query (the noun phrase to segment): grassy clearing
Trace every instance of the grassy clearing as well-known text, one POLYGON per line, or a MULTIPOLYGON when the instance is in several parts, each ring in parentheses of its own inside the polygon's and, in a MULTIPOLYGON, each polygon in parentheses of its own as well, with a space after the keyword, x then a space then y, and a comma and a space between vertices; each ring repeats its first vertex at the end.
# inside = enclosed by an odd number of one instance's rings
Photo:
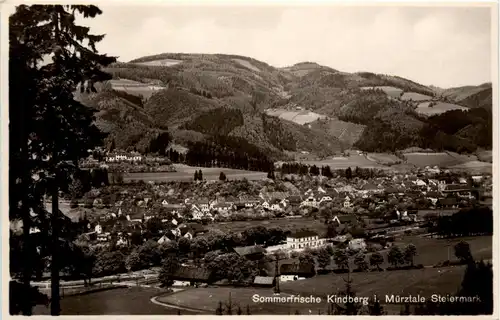
POLYGON ((451 239, 438 239, 413 236, 411 237, 405 237, 395 242, 395 245, 403 247, 411 243, 417 247, 417 255, 415 258, 415 264, 422 264, 426 266, 434 265, 445 260, 456 260, 454 253, 454 246, 461 241, 465 241, 469 243, 473 257, 477 260, 484 259, 482 260, 492 259, 493 251, 492 236, 471 237, 451 239))
POLYGON ((436 165, 440 167, 445 167, 457 165, 465 162, 466 160, 461 157, 455 157, 449 154, 444 152, 440 153, 419 153, 405 153, 404 155, 406 158, 408 163, 412 164, 419 167, 432 166, 436 165))
MULTIPOLYGON (((158 298, 158 301, 166 303, 195 308, 203 310, 214 315, 220 301, 225 308, 225 303, 228 303, 230 296, 233 307, 233 315, 235 315, 239 305, 245 315, 247 304, 251 314, 294 314, 297 309, 303 314, 307 314, 310 312, 316 314, 318 309, 326 309, 324 297, 322 303, 318 304, 278 303, 257 303, 253 301, 254 295, 265 297, 273 297, 273 288, 245 288, 223 287, 211 287, 209 288, 202 288, 190 289, 166 296, 158 298)), ((283 293, 279 296, 286 297, 291 294, 283 293)))
POLYGON ((381 153, 369 153, 368 155, 368 159, 376 162, 383 165, 390 165, 399 162, 403 161, 402 160, 396 156, 391 154, 381 153))
POLYGON ((381 169, 388 168, 387 166, 381 165, 374 161, 372 161, 361 155, 351 153, 350 157, 335 157, 328 159, 324 160, 312 161, 301 161, 305 164, 309 165, 324 166, 328 165, 333 169, 345 169, 349 167, 353 168, 357 167, 364 168, 374 168, 381 169))
POLYGON ((348 145, 351 145, 358 141, 362 134, 366 126, 349 122, 342 121, 336 118, 329 118, 327 119, 322 119, 311 123, 312 128, 318 130, 324 131, 331 135, 337 137, 341 141, 348 145))
POLYGON ((148 66, 171 66, 179 64, 183 62, 182 60, 170 59, 161 59, 159 60, 155 60, 144 62, 136 62, 133 64, 148 66))
POLYGON ((402 89, 390 86, 377 86, 373 87, 361 87, 362 90, 377 89, 383 90, 387 95, 393 98, 398 98, 400 97, 403 90, 402 89))
POLYGON ((278 117, 282 119, 296 123, 301 125, 313 122, 319 119, 325 118, 325 116, 317 113, 305 110, 300 110, 292 111, 284 109, 268 109, 264 112, 269 115, 278 117))
POLYGON ((415 110, 417 113, 429 116, 440 114, 451 110, 468 110, 468 108, 464 107, 454 104, 441 102, 437 102, 435 106, 429 107, 430 103, 431 102, 424 102, 419 104, 417 108, 415 110))
POLYGON ((418 93, 412 92, 406 92, 401 96, 401 100, 423 101, 428 101, 432 99, 432 97, 418 93))
POLYGON ((235 59, 237 58, 233 59, 232 60, 249 69, 256 72, 260 72, 262 71, 248 61, 247 60, 239 59, 235 59))
POLYGON ((207 227, 210 229, 218 229, 224 232, 241 232, 251 227, 259 226, 263 226, 267 228, 274 228, 278 227, 291 230, 292 232, 303 228, 307 228, 317 232, 320 236, 324 235, 326 231, 326 227, 323 222, 319 220, 315 220, 311 218, 305 218, 301 217, 299 218, 285 218, 269 220, 259 221, 240 221, 224 222, 213 224, 211 224, 207 227))
POLYGON ((251 180, 260 180, 267 177, 268 173, 225 168, 209 168, 193 167, 181 165, 174 165, 177 171, 175 172, 130 173, 124 174, 124 181, 127 182, 134 180, 153 181, 157 182, 170 181, 192 181, 196 170, 202 170, 204 180, 219 180, 220 171, 225 173, 227 180, 240 180, 244 178, 251 180))
MULTIPOLYGON (((155 296, 165 293, 165 290, 150 288, 133 287, 129 288, 115 289, 82 295, 65 297, 61 300, 61 315, 160 315, 177 314, 177 310, 163 307, 152 303, 150 299, 155 296)), ((34 315, 50 315, 50 308, 38 304, 34 309, 34 315)), ((182 311, 182 315, 193 314, 192 312, 182 311)))

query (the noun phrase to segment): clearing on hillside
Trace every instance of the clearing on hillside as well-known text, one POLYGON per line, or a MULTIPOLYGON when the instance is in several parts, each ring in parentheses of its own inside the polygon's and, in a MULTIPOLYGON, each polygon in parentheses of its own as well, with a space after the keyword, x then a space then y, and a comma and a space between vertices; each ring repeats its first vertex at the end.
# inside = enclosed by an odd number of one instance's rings
POLYGON ((143 62, 134 62, 134 64, 148 66, 163 66, 167 67, 172 66, 179 64, 183 62, 182 60, 170 59, 161 59, 159 60, 155 60, 143 62))
POLYGON ((432 103, 432 107, 430 102, 424 102, 419 104, 417 108, 415 110, 417 113, 422 114, 429 116, 440 114, 448 111, 455 110, 462 110, 464 111, 469 109, 455 104, 440 102, 432 103))
POLYGON ((285 120, 291 121, 298 124, 302 125, 313 122, 317 120, 326 118, 326 116, 313 112, 306 110, 298 110, 294 111, 283 109, 268 109, 264 111, 271 116, 275 116, 285 120))
POLYGON ((122 91, 132 95, 145 97, 145 99, 149 99, 154 93, 165 88, 161 86, 144 83, 127 79, 114 79, 109 81, 113 90, 122 91))
POLYGON ((412 92, 404 92, 400 99, 403 100, 422 101, 427 101, 432 100, 432 97, 418 93, 412 92))
POLYGON ((247 68, 256 72, 260 72, 262 71, 248 61, 246 60, 234 58, 235 59, 231 59, 234 61, 247 68))
POLYGON ((378 89, 382 90, 389 96, 394 98, 398 98, 402 95, 400 94, 404 91, 402 89, 390 86, 376 86, 374 87, 361 87, 360 89, 364 90, 368 90, 373 89, 371 90, 378 89))
POLYGON ((320 119, 310 124, 313 129, 324 131, 337 138, 342 142, 348 146, 351 146, 358 141, 362 134, 366 126, 354 123, 342 121, 337 118, 320 119))
POLYGON ((367 159, 374 161, 382 165, 391 165, 399 163, 403 162, 402 161, 402 159, 401 159, 396 156, 392 154, 382 153, 370 153, 367 155, 367 159))

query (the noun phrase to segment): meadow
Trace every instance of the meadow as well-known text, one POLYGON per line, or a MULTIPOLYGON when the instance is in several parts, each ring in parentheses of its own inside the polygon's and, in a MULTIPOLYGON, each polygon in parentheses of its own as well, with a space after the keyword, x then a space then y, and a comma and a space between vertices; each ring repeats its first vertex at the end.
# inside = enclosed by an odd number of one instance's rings
POLYGON ((387 165, 396 164, 394 163, 402 162, 402 159, 401 159, 396 156, 392 154, 382 153, 369 153, 367 156, 368 159, 376 162, 383 165, 387 165))
POLYGON ((111 85, 112 89, 119 91, 123 91, 129 94, 140 96, 144 97, 145 99, 149 99, 153 94, 159 90, 165 89, 161 86, 160 86, 143 83, 127 79, 114 79, 109 81, 111 85))
POLYGON ((403 155, 407 158, 407 163, 412 164, 418 167, 433 166, 445 167, 458 165, 472 160, 470 157, 457 154, 453 154, 446 152, 427 153, 419 152, 413 152, 411 153, 406 153, 403 155))
POLYGON ((242 232, 252 227, 261 226, 268 228, 279 228, 288 229, 293 232, 305 228, 315 231, 322 237, 326 231, 326 227, 324 223, 319 220, 315 220, 311 218, 303 217, 299 217, 297 218, 281 218, 269 220, 257 221, 242 221, 220 222, 208 225, 208 229, 217 229, 226 232, 232 231, 233 232, 242 232))
POLYGON ((440 114, 451 110, 468 110, 468 108, 464 107, 454 104, 442 102, 437 102, 434 106, 430 107, 430 102, 421 102, 415 110, 417 113, 429 116, 440 114))
POLYGON ((143 62, 136 62, 133 64, 148 66, 167 66, 165 67, 173 66, 179 64, 183 62, 182 60, 172 59, 158 59, 160 60, 155 60, 143 62))
POLYGON ((428 101, 432 99, 432 97, 418 93, 412 92, 406 92, 399 98, 402 100, 422 101, 428 101))
POLYGON ((206 180, 219 180, 220 173, 223 172, 228 180, 240 180, 244 178, 251 180, 260 180, 267 177, 267 173, 263 172, 250 171, 225 168, 205 168, 188 166, 175 164, 176 172, 163 172, 141 173, 124 173, 124 181, 129 182, 133 180, 137 180, 161 182, 166 181, 193 181, 195 171, 201 170, 203 174, 203 178, 206 180))
POLYGON ((306 110, 297 110, 293 111, 284 109, 268 109, 264 111, 268 114, 268 115, 278 117, 282 119, 294 122, 301 125, 313 122, 319 119, 327 118, 326 116, 313 112, 306 110))
POLYGON ((387 95, 393 98, 398 98, 402 95, 400 94, 404 91, 402 89, 390 86, 376 86, 374 87, 361 87, 362 90, 377 89, 383 90, 387 95))
MULTIPOLYGON (((238 306, 245 315, 247 305, 252 315, 259 314, 273 315, 278 314, 284 315, 293 314, 298 310, 301 314, 309 313, 309 309, 315 315, 320 308, 324 314, 327 308, 326 303, 326 298, 322 297, 321 303, 266 303, 254 302, 253 297, 257 295, 261 297, 273 297, 274 293, 272 288, 264 288, 226 287, 213 287, 189 289, 161 297, 157 299, 160 302, 182 306, 200 309, 209 314, 213 314, 221 301, 224 309, 231 299, 233 315, 237 314, 238 306)), ((286 297, 291 295, 288 293, 281 293, 279 297, 286 297)))
POLYGON ((333 157, 329 159, 322 160, 318 160, 300 161, 303 163, 308 165, 325 166, 329 166, 333 169, 347 169, 348 167, 355 168, 356 166, 362 168, 367 168, 388 169, 389 167, 382 165, 368 159, 364 156, 351 152, 348 157, 333 157))

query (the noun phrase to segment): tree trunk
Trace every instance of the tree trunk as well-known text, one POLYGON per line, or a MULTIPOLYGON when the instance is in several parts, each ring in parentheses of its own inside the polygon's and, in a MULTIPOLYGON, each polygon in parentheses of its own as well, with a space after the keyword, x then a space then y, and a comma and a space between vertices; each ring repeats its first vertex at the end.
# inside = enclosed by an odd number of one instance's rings
POLYGON ((58 185, 57 162, 56 155, 57 151, 54 151, 54 159, 55 166, 53 191, 52 198, 52 212, 51 216, 52 236, 52 250, 51 273, 51 315, 56 316, 60 315, 60 290, 59 267, 58 255, 59 247, 59 234, 58 215, 59 211, 58 200, 58 185))

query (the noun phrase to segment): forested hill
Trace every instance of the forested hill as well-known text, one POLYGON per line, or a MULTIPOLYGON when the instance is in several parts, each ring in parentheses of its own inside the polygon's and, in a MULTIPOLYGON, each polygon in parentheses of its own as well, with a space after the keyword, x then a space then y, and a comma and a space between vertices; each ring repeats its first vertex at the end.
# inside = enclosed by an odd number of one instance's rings
POLYGON ((463 152, 472 151, 478 146, 491 149, 491 84, 443 90, 427 86, 396 76, 375 74, 367 72, 347 73, 311 62, 304 62, 285 68, 275 68, 263 62, 247 57, 231 55, 179 54, 162 54, 137 59, 127 63, 117 63, 108 68, 114 79, 100 86, 99 92, 88 98, 92 106, 99 108, 98 123, 110 134, 108 139, 121 148, 135 148, 145 151, 149 140, 160 132, 168 130, 177 144, 186 146, 205 141, 214 144, 214 136, 241 139, 274 159, 286 159, 285 153, 305 151, 324 156, 332 155, 352 146, 369 151, 393 151, 414 146, 463 152), (319 126, 313 122, 304 125, 265 114, 267 109, 312 112, 325 116, 319 126), (354 129, 358 132, 355 139, 344 139, 354 129))

